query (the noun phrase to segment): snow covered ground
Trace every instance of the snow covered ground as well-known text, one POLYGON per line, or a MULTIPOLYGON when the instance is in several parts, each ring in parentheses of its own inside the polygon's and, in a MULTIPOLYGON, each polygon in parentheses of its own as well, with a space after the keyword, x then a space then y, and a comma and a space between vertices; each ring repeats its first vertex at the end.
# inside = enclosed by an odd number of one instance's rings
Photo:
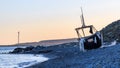
MULTIPOLYGON (((30 66, 37 63, 43 62, 48 60, 49 59, 41 55, 25 54, 0 54, 0 68, 22 68, 30 66)), ((15 48, 17 47, 0 47, 0 53, 9 53, 7 52, 11 51, 15 48)))

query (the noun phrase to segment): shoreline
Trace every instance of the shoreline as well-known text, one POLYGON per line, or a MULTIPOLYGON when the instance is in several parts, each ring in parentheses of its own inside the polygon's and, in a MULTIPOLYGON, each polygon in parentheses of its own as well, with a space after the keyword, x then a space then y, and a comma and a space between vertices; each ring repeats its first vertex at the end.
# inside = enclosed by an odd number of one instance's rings
POLYGON ((119 68, 120 66, 120 61, 119 63, 120 59, 120 52, 119 54, 120 50, 120 44, 119 44, 109 47, 105 47, 97 49, 91 50, 88 51, 83 53, 84 52, 69 52, 64 55, 62 55, 56 58, 52 59, 49 60, 41 63, 38 63, 29 67, 25 67, 28 68, 94 68, 92 67, 97 68, 101 68, 105 67, 105 68, 109 67, 107 68, 112 67, 112 68, 114 67, 116 68, 117 67, 119 68))
MULTIPOLYGON (((99 68, 100 65, 100 68, 111 68, 108 66, 112 66, 110 67, 113 68, 114 64, 114 63, 120 65, 120 62, 117 60, 120 60, 120 53, 119 54, 120 50, 120 43, 111 43, 103 45, 104 47, 99 48, 97 49, 89 50, 85 52, 80 52, 80 50, 77 42, 70 42, 72 43, 67 43, 53 46, 45 47, 41 46, 33 47, 22 48, 16 49, 12 52, 14 53, 21 54, 35 54, 33 55, 41 54, 45 57, 51 58, 48 60, 43 62, 37 63, 31 66, 25 68, 99 68), (113 65, 110 64, 113 63, 113 65), (108 58, 105 57, 107 56, 108 58), (119 59, 115 59, 118 58, 119 58, 119 59), (114 61, 116 62, 111 62, 114 61)), ((120 67, 119 65, 118 68, 120 67)))

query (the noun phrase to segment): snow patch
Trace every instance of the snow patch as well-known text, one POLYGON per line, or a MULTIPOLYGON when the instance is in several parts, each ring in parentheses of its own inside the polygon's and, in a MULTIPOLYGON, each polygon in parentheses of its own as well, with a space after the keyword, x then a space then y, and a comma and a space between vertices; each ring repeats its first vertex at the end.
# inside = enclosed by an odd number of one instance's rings
POLYGON ((117 42, 115 39, 112 43, 111 41, 111 44, 107 45, 106 44, 102 45, 101 49, 102 48, 105 47, 109 47, 114 46, 118 43, 117 42))
POLYGON ((113 46, 116 45, 117 41, 116 40, 112 42, 109 46, 113 46))

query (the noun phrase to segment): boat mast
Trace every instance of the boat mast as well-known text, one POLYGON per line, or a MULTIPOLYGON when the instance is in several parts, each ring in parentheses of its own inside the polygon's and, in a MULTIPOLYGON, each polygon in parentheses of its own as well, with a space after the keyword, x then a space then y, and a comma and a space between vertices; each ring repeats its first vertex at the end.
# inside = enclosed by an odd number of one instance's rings
POLYGON ((81 8, 81 13, 82 13, 80 17, 81 19, 82 27, 85 27, 85 22, 83 13, 82 6, 81 8))
MULTIPOLYGON (((84 27, 85 27, 85 23, 84 18, 82 7, 81 8, 81 13, 82 13, 80 17, 81 18, 81 22, 83 28, 84 27)), ((85 38, 85 33, 83 29, 82 27, 82 29, 82 31, 85 38)))

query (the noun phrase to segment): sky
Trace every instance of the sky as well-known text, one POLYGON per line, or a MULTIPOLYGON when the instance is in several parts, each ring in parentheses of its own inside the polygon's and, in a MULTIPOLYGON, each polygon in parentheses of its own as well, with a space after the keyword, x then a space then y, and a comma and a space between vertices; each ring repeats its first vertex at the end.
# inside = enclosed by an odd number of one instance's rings
POLYGON ((0 0, 0 45, 4 45, 15 44, 17 43, 17 33, 19 30, 20 34, 20 43, 27 42, 36 42, 42 40, 56 39, 71 38, 77 37, 76 33, 74 29, 81 26, 80 15, 81 15, 80 8, 82 6, 84 13, 85 21, 86 25, 91 25, 91 24, 95 26, 97 30, 101 30, 102 28, 106 26, 112 22, 117 20, 120 19, 120 0, 0 0))

